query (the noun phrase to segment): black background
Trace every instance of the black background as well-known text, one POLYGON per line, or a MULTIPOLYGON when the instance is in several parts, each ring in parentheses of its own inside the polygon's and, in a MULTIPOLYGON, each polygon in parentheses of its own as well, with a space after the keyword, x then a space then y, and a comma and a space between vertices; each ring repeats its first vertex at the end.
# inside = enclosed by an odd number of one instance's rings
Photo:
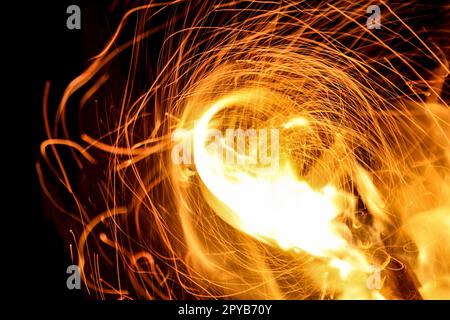
POLYGON ((33 275, 33 287, 37 289, 39 293, 33 298, 51 301, 73 299, 78 300, 84 298, 81 290, 68 290, 66 286, 66 269, 71 263, 67 248, 55 225, 47 213, 48 206, 43 197, 36 172, 35 165, 39 158, 39 145, 45 138, 42 110, 42 99, 46 81, 51 81, 51 88, 49 100, 49 112, 53 112, 63 91, 68 84, 87 67, 87 59, 91 57, 103 47, 107 38, 115 27, 110 25, 112 18, 107 16, 108 10, 111 1, 72 1, 62 0, 55 1, 43 0, 32 2, 30 12, 33 16, 32 20, 30 43, 26 47, 32 62, 31 83, 31 91, 28 109, 30 113, 32 162, 30 175, 32 179, 31 190, 31 208, 28 212, 27 223, 30 227, 28 247, 30 252, 30 261, 37 262, 30 271, 33 275), (79 5, 81 9, 81 30, 69 30, 66 26, 66 20, 69 15, 66 12, 67 7, 73 4, 79 5), (89 41, 89 45, 84 44, 89 41))

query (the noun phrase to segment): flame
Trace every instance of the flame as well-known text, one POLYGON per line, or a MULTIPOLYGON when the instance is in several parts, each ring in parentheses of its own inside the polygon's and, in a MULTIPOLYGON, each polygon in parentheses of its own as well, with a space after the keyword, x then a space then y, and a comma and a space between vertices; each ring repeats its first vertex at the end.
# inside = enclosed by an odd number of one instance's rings
MULTIPOLYGON (((450 289, 450 110, 444 96, 444 84, 449 73, 445 50, 434 50, 384 2, 384 21, 396 21, 407 36, 400 38, 434 63, 431 71, 416 67, 410 55, 395 51, 391 44, 399 39, 398 32, 383 25, 382 33, 369 30, 358 21, 366 7, 341 0, 334 5, 321 4, 309 9, 297 2, 285 1, 276 5, 264 1, 252 2, 243 10, 239 1, 209 6, 205 4, 181 10, 181 16, 193 18, 165 40, 161 60, 145 92, 134 102, 129 95, 135 82, 128 80, 114 126, 96 137, 84 130, 79 139, 69 136, 65 117, 68 101, 77 90, 88 87, 80 102, 84 112, 100 87, 110 80, 103 69, 130 46, 134 50, 128 79, 136 79, 143 69, 137 62, 142 43, 161 27, 146 30, 148 18, 181 4, 177 2, 147 5, 129 10, 111 40, 86 71, 70 84, 61 100, 52 132, 47 117, 48 84, 44 99, 44 114, 48 139, 41 144, 41 151, 45 162, 74 199, 79 215, 75 220, 78 227, 77 256, 87 288, 99 293, 99 299, 109 295, 125 298, 171 299, 180 297, 266 299, 449 299, 450 289), (83 201, 59 155, 59 146, 70 148, 77 164, 104 169, 105 177, 99 179, 99 199, 83 201), (140 13, 134 39, 120 46, 116 42, 129 16, 140 13), (99 262, 99 256, 118 272, 107 280, 99 262), (231 11, 237 14, 233 19, 214 25, 214 17, 231 11), (108 209, 98 215, 99 202, 108 209), (48 155, 48 147, 56 160, 56 166, 48 155)), ((45 193, 58 208, 63 207, 51 196, 39 163, 37 170, 45 193)), ((177 29, 180 20, 176 15, 168 24, 177 29)))
POLYGON ((259 99, 262 92, 258 90, 237 94, 233 96, 224 98, 211 107, 195 126, 194 133, 194 151, 195 163, 198 174, 208 189, 215 197, 232 210, 233 213, 218 211, 218 214, 236 228, 258 237, 274 239, 283 249, 299 248, 318 256, 325 256, 327 251, 335 250, 342 246, 342 240, 336 233, 333 221, 339 213, 336 201, 336 189, 332 186, 328 185, 315 192, 306 182, 297 179, 289 162, 281 168, 265 170, 258 169, 254 174, 241 170, 234 165, 228 166, 224 163, 223 155, 218 153, 216 148, 209 152, 205 147, 208 136, 209 123, 215 114, 227 106, 259 99))

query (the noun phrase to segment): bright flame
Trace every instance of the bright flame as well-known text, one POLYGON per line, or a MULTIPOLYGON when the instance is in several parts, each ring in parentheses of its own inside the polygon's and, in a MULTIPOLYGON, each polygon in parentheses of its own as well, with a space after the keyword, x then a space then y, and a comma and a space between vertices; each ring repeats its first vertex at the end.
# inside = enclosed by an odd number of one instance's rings
POLYGON ((291 165, 288 161, 281 167, 257 170, 255 175, 238 166, 226 164, 222 153, 218 154, 217 148, 206 148, 208 134, 212 117, 224 108, 237 103, 247 103, 253 99, 258 99, 264 93, 260 90, 251 90, 223 98, 210 108, 197 124, 194 133, 194 150, 195 164, 199 175, 210 192, 225 205, 230 208, 232 212, 222 210, 217 212, 224 220, 239 229, 252 235, 262 238, 274 239, 283 249, 301 249, 317 256, 326 256, 328 251, 335 251, 343 246, 344 241, 337 233, 337 227, 334 220, 341 211, 336 200, 337 192, 333 186, 328 185, 317 191, 313 190, 307 182, 297 179, 291 165))
MULTIPOLYGON (((195 165, 199 176, 208 190, 203 193, 210 205, 220 217, 234 227, 265 242, 273 242, 283 249, 298 252, 302 250, 314 256, 326 259, 330 268, 338 269, 341 279, 345 282, 352 274, 357 276, 362 280, 354 282, 350 287, 353 291, 357 287, 356 293, 346 293, 346 298, 355 298, 363 296, 370 298, 383 298, 377 291, 370 292, 363 281, 371 266, 366 260, 363 253, 354 248, 345 237, 351 232, 345 224, 337 219, 348 209, 354 210, 354 197, 330 184, 325 185, 315 190, 304 180, 299 178, 289 159, 277 158, 272 161, 280 161, 281 165, 254 168, 227 163, 221 148, 208 147, 209 135, 215 116, 225 109, 236 107, 258 108, 260 104, 267 103, 269 99, 276 99, 272 103, 276 103, 278 96, 266 90, 258 89, 246 89, 221 98, 208 109, 196 124, 193 132, 195 165)), ((309 122, 302 117, 295 117, 280 125, 284 128, 289 129, 295 126, 306 127, 309 122)))

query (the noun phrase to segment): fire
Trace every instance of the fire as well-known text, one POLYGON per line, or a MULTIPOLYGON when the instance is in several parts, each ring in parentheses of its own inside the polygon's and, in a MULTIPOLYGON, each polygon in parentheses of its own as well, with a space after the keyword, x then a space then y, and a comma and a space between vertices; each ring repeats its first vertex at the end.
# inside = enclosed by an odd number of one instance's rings
POLYGON ((235 227, 256 237, 273 239, 284 249, 298 248, 318 256, 324 256, 328 250, 337 250, 342 244, 334 229, 338 227, 333 225, 333 221, 339 213, 336 197, 336 191, 333 186, 328 185, 318 191, 314 191, 306 182, 297 179, 294 171, 288 161, 282 168, 256 169, 254 173, 242 170, 236 165, 227 166, 223 158, 223 154, 219 154, 216 148, 209 152, 205 146, 207 142, 209 124, 213 116, 227 105, 253 99, 258 100, 261 93, 259 90, 254 92, 248 92, 225 98, 218 102, 206 112, 194 129, 194 149, 195 165, 199 176, 210 192, 225 205, 230 208, 232 212, 218 210, 217 213, 225 220, 235 227))
MULTIPOLYGON (((281 163, 267 167, 255 165, 239 166, 224 156, 224 150, 229 151, 230 145, 211 145, 209 135, 212 123, 220 124, 221 120, 214 117, 220 114, 227 114, 226 121, 243 125, 245 119, 232 119, 233 111, 223 112, 228 109, 248 109, 253 113, 268 111, 266 106, 288 107, 286 99, 268 90, 259 88, 242 90, 221 98, 205 111, 193 128, 192 138, 196 172, 204 185, 203 196, 218 216, 235 228, 267 243, 274 243, 284 250, 291 250, 295 252, 304 251, 315 257, 322 258, 329 267, 330 271, 337 270, 343 283, 350 277, 358 277, 355 292, 355 284, 350 285, 352 292, 343 294, 344 298, 382 298, 378 291, 369 291, 364 280, 370 271, 370 264, 365 257, 351 242, 349 238, 350 230, 339 216, 355 214, 355 197, 329 182, 315 189, 305 179, 299 178, 292 160, 275 157, 272 161, 281 163)), ((310 131, 309 123, 302 115, 285 119, 281 117, 279 127, 290 130, 295 127, 299 127, 301 131, 310 131)), ((231 152, 235 153, 231 159, 256 156, 257 152, 233 149, 231 144, 231 152)), ((270 116, 276 116, 275 108, 272 107, 270 116)), ((364 181, 365 185, 374 188, 370 181, 364 181)), ((279 149, 279 141, 271 141, 279 149)), ((197 100, 190 104, 204 105, 197 100)), ((370 198, 374 197, 375 190, 371 190, 370 198)), ((361 171, 362 179, 369 178, 361 171)), ((201 88, 196 91, 208 90, 201 88)), ((248 161, 254 164, 258 161, 248 161)), ((335 143, 342 143, 337 139, 335 143)), ((313 167, 311 171, 318 170, 313 167)))
MULTIPOLYGON (((162 9, 156 4, 135 8, 128 13, 111 41, 87 70, 68 87, 57 112, 54 133, 47 129, 48 138, 41 147, 44 160, 58 176, 74 199, 80 215, 76 258, 88 289, 122 298, 172 299, 177 297, 259 299, 449 299, 450 292, 450 109, 444 97, 444 84, 449 71, 445 53, 432 49, 387 4, 384 19, 390 18, 401 26, 401 30, 382 29, 371 31, 357 21, 366 9, 343 0, 332 6, 323 4, 314 10, 299 9, 300 3, 287 1, 270 9, 255 1, 244 11, 235 2, 212 6, 199 6, 193 20, 169 37, 160 60, 164 63, 153 76, 146 91, 134 103, 126 96, 118 109, 117 124, 95 137, 84 131, 77 141, 67 133, 65 114, 69 98, 104 71, 105 66, 129 46, 138 53, 140 46, 155 30, 148 31, 142 22, 133 40, 117 48, 118 35, 131 14, 142 14, 142 21, 147 21, 149 12, 162 9), (77 162, 104 168, 106 173, 99 188, 107 210, 99 214, 81 201, 59 156, 58 146, 70 147, 77 162), (426 72, 412 65, 410 57, 391 48, 400 31, 409 35, 401 38, 408 43, 421 43, 417 50, 434 62, 432 71, 426 72), (123 289, 120 275, 105 281, 97 258, 93 259, 88 250, 92 250, 126 276, 128 288, 123 289), (231 11, 246 16, 206 27, 204 19, 231 11), (50 146, 58 164, 54 165, 47 155, 50 146), (65 137, 56 136, 60 126, 65 137), (377 50, 383 50, 384 57, 376 55, 377 50), (333 18, 341 23, 329 25, 333 18)), ((109 78, 103 75, 87 91, 81 102, 86 103, 109 78)), ((139 73, 138 63, 133 60, 131 71, 139 73)), ((129 80, 125 92, 132 92, 134 82, 129 80)), ((192 12, 187 9, 180 16, 187 17, 192 12)), ((139 76, 130 72, 129 79, 139 76)))

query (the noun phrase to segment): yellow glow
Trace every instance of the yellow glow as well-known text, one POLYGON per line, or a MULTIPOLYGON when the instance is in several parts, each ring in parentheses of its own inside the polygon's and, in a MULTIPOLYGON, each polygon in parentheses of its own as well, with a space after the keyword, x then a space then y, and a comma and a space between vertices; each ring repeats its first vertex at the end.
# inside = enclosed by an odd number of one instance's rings
POLYGON ((242 103, 259 96, 261 91, 250 91, 223 98, 210 108, 195 127, 194 140, 194 154, 196 167, 199 175, 206 186, 214 195, 218 199, 233 211, 231 212, 219 212, 224 220, 241 230, 257 237, 273 239, 284 249, 299 248, 317 256, 326 256, 327 251, 339 249, 343 245, 343 241, 335 230, 334 220, 339 213, 339 209, 335 201, 337 194, 333 186, 327 186, 315 192, 305 181, 298 180, 289 162, 275 169, 260 170, 255 176, 241 170, 237 167, 227 166, 222 156, 206 148, 209 124, 215 114, 224 108, 235 103, 242 103))
MULTIPOLYGON (((195 164, 197 172, 207 190, 204 196, 220 217, 235 228, 267 243, 274 243, 282 249, 307 252, 313 256, 326 259, 330 268, 338 271, 342 282, 352 276, 358 279, 346 290, 348 298, 353 297, 352 291, 356 288, 359 296, 364 295, 371 298, 383 297, 378 292, 367 290, 364 279, 370 267, 363 254, 351 245, 343 236, 349 232, 347 226, 338 219, 354 200, 350 195, 330 184, 317 189, 312 188, 306 181, 298 177, 292 164, 287 157, 280 158, 280 166, 262 167, 255 170, 227 163, 217 148, 208 148, 208 131, 213 128, 214 117, 224 109, 240 105, 249 106, 253 103, 260 103, 273 96, 268 90, 255 89, 246 89, 221 98, 210 107, 196 124, 193 135, 195 164)), ((295 117, 281 127, 305 126, 309 123, 300 117, 295 117)))

